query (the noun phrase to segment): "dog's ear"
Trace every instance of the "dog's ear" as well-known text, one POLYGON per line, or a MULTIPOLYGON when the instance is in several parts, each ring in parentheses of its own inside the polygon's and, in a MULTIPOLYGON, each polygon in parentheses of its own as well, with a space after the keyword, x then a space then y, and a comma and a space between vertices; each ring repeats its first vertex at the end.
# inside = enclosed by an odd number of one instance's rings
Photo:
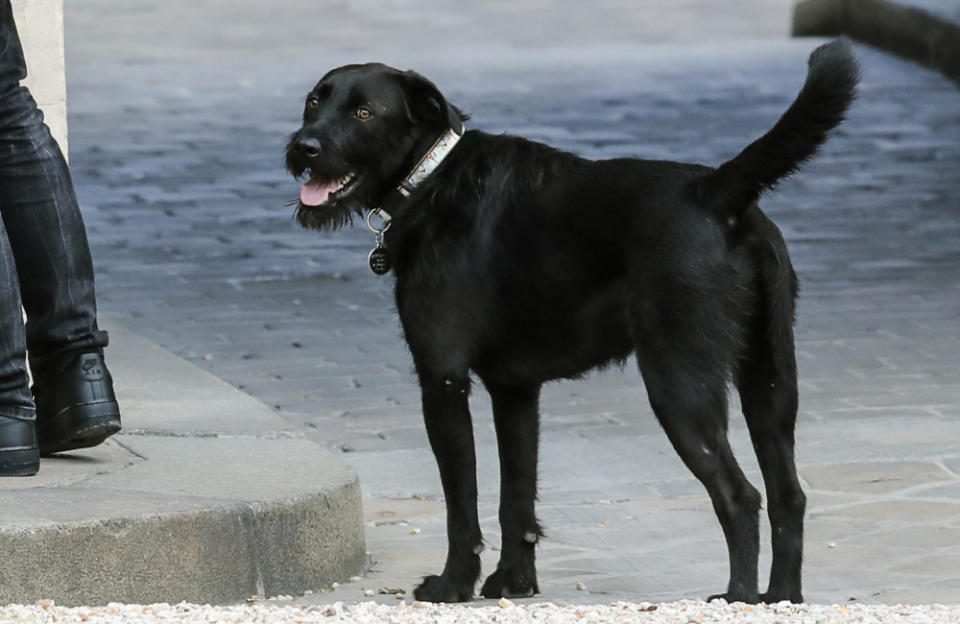
POLYGON ((441 125, 445 124, 455 132, 461 133, 466 116, 446 100, 435 84, 423 76, 409 69, 401 75, 406 94, 405 105, 408 117, 414 122, 431 122, 441 125))

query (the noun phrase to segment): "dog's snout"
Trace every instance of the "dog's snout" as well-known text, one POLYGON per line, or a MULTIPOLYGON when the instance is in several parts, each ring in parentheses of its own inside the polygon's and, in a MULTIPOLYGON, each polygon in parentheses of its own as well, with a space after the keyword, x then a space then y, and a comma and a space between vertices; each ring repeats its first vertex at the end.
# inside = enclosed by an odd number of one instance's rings
POLYGON ((312 158, 319 156, 321 149, 321 145, 318 139, 311 137, 305 137, 298 140, 295 145, 296 150, 305 157, 312 158))

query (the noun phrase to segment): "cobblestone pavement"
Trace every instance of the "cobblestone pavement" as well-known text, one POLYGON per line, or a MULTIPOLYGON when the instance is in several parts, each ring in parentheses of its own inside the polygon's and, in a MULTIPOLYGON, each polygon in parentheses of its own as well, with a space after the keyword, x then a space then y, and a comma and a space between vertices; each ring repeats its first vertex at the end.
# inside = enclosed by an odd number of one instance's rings
MULTIPOLYGON (((353 600, 384 587, 409 590, 417 577, 440 569, 445 544, 439 482, 419 416, 418 393, 391 303, 391 282, 364 269, 372 238, 361 226, 331 235, 299 231, 285 205, 298 191, 281 169, 281 146, 297 124, 303 93, 321 73, 342 62, 375 59, 418 69, 434 78, 452 100, 473 115, 472 127, 521 134, 593 157, 634 155, 718 164, 770 127, 800 87, 813 40, 786 40, 789 1, 755 0, 731 14, 704 0, 690 0, 665 10, 659 3, 606 0, 586 4, 529 0, 464 8, 451 2, 329 2, 174 1, 126 8, 104 0, 79 0, 66 5, 72 165, 96 260, 101 313, 256 396, 361 471, 373 572, 314 600, 353 600)), ((808 601, 960 602, 960 125, 960 91, 939 76, 859 46, 864 69, 861 97, 821 156, 762 203, 786 234, 803 286, 797 331, 801 384, 798 460, 809 497, 805 591, 808 601)), ((655 601, 701 596, 721 590, 728 570, 722 536, 706 496, 675 455, 655 422, 636 372, 631 367, 549 387, 544 394, 540 516, 550 534, 540 551, 541 598, 560 602, 655 601)), ((472 399, 480 465, 481 522, 489 546, 483 569, 494 569, 498 541, 495 443, 487 398, 479 390, 472 399)), ((732 417, 731 434, 739 457, 755 485, 760 479, 741 418, 732 417)))

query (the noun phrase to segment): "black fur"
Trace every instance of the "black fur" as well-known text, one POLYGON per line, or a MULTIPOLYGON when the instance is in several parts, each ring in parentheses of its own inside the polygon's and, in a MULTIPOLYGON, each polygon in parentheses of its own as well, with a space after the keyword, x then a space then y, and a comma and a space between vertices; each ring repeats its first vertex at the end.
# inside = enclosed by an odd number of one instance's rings
POLYGON ((794 426, 798 405, 793 329, 797 282, 781 233, 756 205, 759 195, 812 156, 844 115, 857 81, 856 66, 846 43, 836 42, 814 51, 804 89, 774 128, 720 168, 629 158, 593 162, 521 138, 468 131, 451 153, 408 199, 392 191, 445 128, 456 128, 463 116, 424 77, 378 65, 347 66, 330 72, 310 94, 319 100, 288 148, 288 169, 333 179, 353 170, 361 180, 351 194, 318 207, 298 206, 298 219, 303 226, 320 229, 341 225, 354 212, 382 205, 394 218, 385 241, 394 262, 397 307, 422 390, 425 426, 438 463, 447 505, 449 552, 442 574, 425 578, 414 594, 421 601, 471 600, 479 574, 482 539, 477 517, 474 447, 468 398, 473 373, 491 393, 501 461, 501 560, 480 591, 486 597, 536 594, 535 545, 543 533, 535 515, 539 391, 545 381, 573 376, 635 355, 655 413, 680 457, 707 489, 723 529, 731 561, 727 600, 800 602, 804 497, 794 467, 794 426), (736 384, 765 481, 773 544, 773 561, 767 593, 757 594, 760 494, 745 478, 727 442, 727 387, 736 384), (374 112, 368 120, 357 119, 357 105, 374 112), (300 143, 312 137, 323 147, 317 151, 300 143))

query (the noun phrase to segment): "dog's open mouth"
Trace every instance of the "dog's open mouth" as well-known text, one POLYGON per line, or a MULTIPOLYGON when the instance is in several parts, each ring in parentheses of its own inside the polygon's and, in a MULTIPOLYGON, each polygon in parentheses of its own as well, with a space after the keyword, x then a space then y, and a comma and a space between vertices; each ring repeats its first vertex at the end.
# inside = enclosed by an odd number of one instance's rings
POLYGON ((308 181, 302 186, 300 193, 300 201, 304 206, 317 207, 331 204, 347 195, 355 188, 359 178, 355 173, 350 173, 334 181, 329 181, 317 175, 312 175, 308 181))

